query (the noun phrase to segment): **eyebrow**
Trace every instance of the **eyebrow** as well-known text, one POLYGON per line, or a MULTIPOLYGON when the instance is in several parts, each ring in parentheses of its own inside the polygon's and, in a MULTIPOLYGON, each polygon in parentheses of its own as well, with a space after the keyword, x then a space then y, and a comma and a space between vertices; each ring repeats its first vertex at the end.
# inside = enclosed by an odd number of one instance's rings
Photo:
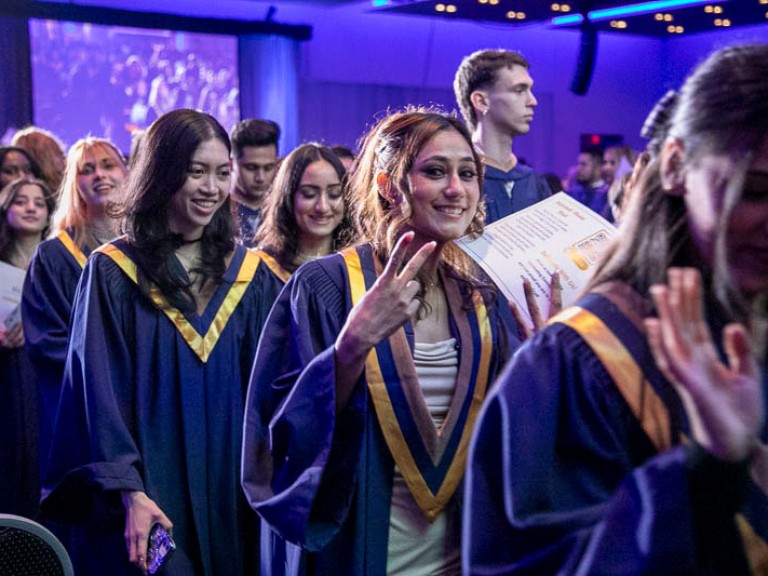
MULTIPOLYGON (((448 157, 440 155, 435 155, 427 158, 421 162, 424 163, 431 161, 437 161, 448 162, 450 161, 448 157)), ((459 162, 472 162, 474 165, 474 158, 471 156, 466 156, 459 159, 459 162)))
MULTIPOLYGON (((321 186, 314 184, 299 184, 298 188, 300 189, 305 188, 309 188, 319 190, 321 189, 321 186)), ((337 183, 332 183, 327 185, 326 188, 341 186, 341 182, 335 182, 337 183)))
MULTIPOLYGON (((205 167, 209 166, 208 164, 202 161, 195 160, 191 160, 189 165, 199 165, 205 167)), ((227 162, 221 164, 215 167, 218 168, 229 167, 231 163, 227 162)))

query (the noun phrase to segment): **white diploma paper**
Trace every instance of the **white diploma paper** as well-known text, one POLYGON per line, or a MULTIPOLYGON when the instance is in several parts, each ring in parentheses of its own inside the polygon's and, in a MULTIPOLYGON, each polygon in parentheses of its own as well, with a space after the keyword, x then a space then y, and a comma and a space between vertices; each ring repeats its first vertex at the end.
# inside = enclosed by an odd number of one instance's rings
POLYGON ((483 235, 475 240, 465 236, 456 243, 481 266, 510 301, 515 303, 526 321, 531 324, 523 289, 523 277, 530 280, 540 310, 544 316, 549 308, 550 280, 553 273, 557 271, 561 280, 563 307, 572 304, 581 292, 609 242, 617 233, 615 226, 565 193, 561 192, 523 210, 488 225, 483 235))
POLYGON ((22 291, 25 275, 24 270, 11 265, 4 262, 0 262, 0 324, 0 330, 9 329, 15 326, 21 319, 19 308, 22 296, 22 291))

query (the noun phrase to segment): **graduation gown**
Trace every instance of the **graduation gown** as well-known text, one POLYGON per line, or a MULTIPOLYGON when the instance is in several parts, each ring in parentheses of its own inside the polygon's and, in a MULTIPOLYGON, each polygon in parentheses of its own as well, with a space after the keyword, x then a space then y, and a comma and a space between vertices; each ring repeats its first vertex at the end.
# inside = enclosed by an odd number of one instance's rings
MULTIPOLYGON (((460 343, 460 372, 453 406, 440 442, 445 451, 436 462, 418 434, 418 428, 436 430, 427 414, 409 411, 414 387, 402 387, 396 373, 410 363, 392 352, 393 347, 412 356, 413 328, 410 323, 396 333, 399 340, 385 340, 376 347, 379 372, 373 387, 369 370, 362 376, 345 408, 337 415, 335 409, 336 378, 334 344, 354 303, 377 278, 370 246, 366 245, 307 263, 294 273, 272 309, 256 358, 247 400, 243 453, 243 486, 250 502, 278 535, 306 550, 297 563, 290 546, 288 553, 275 546, 271 566, 273 573, 343 574, 382 574, 386 573, 390 507, 395 461, 387 443, 398 442, 412 456, 418 472, 424 472, 418 491, 432 513, 456 513, 464 467, 465 448, 471 425, 490 382, 517 343, 507 330, 513 325, 505 300, 501 296, 486 309, 477 293, 474 310, 451 313, 451 331, 460 343), (393 415, 401 425, 402 437, 396 438, 391 435, 393 415), (387 402, 374 405, 373 394, 383 394, 387 402), (377 416, 377 410, 390 411, 390 415, 377 416), (386 438, 380 420, 387 422, 386 438), (468 380, 469 390, 460 383, 468 380)), ((398 460, 401 471, 408 465, 398 460)))
POLYGON ((37 382, 28 354, 26 345, 12 349, 0 348, 0 512, 18 515, 37 520, 39 515, 40 471, 38 454, 39 424, 39 416, 37 382))
POLYGON ((689 428, 678 396, 657 369, 645 337, 615 304, 602 295, 590 294, 522 347, 504 372, 488 400, 473 438, 467 475, 463 557, 465 574, 749 574, 750 555, 755 566, 762 560, 762 573, 767 569, 768 497, 750 480, 745 467, 718 461, 693 444, 682 444, 689 428))
POLYGON ((43 510, 55 520, 80 524, 75 560, 81 574, 137 574, 137 570, 129 565, 122 535, 125 515, 119 494, 123 490, 141 490, 154 500, 174 524, 173 534, 178 548, 164 569, 164 574, 252 574, 257 571, 250 559, 257 555, 256 519, 244 498, 239 482, 243 403, 250 370, 263 323, 279 288, 265 273, 258 256, 238 245, 221 283, 202 314, 184 313, 172 308, 161 310, 138 290, 130 246, 120 239, 99 249, 88 261, 76 296, 61 399, 43 491, 43 510))
POLYGON ((86 246, 81 250, 75 243, 72 229, 62 230, 55 238, 43 242, 39 245, 27 271, 22 296, 22 316, 27 350, 37 375, 40 398, 40 446, 41 462, 46 462, 65 364, 70 317, 76 289, 86 261, 91 249, 86 246))

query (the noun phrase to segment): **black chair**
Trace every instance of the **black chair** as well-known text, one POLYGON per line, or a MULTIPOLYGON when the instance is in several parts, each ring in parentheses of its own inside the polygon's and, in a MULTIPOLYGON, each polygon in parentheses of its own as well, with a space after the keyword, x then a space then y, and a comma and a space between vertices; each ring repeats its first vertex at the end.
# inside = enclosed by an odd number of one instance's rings
POLYGON ((0 514, 0 576, 74 576, 73 566, 63 545, 50 531, 38 523, 23 517, 6 514, 0 514))

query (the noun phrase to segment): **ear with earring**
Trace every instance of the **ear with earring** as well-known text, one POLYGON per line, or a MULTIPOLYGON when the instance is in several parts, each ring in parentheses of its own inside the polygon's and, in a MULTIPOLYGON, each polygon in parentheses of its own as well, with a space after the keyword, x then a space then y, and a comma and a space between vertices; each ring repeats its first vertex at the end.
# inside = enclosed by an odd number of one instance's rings
POLYGON ((402 202, 402 196, 400 192, 391 185, 390 179, 388 174, 381 172, 376 176, 376 182, 378 190, 381 196, 393 206, 399 206, 402 202))

